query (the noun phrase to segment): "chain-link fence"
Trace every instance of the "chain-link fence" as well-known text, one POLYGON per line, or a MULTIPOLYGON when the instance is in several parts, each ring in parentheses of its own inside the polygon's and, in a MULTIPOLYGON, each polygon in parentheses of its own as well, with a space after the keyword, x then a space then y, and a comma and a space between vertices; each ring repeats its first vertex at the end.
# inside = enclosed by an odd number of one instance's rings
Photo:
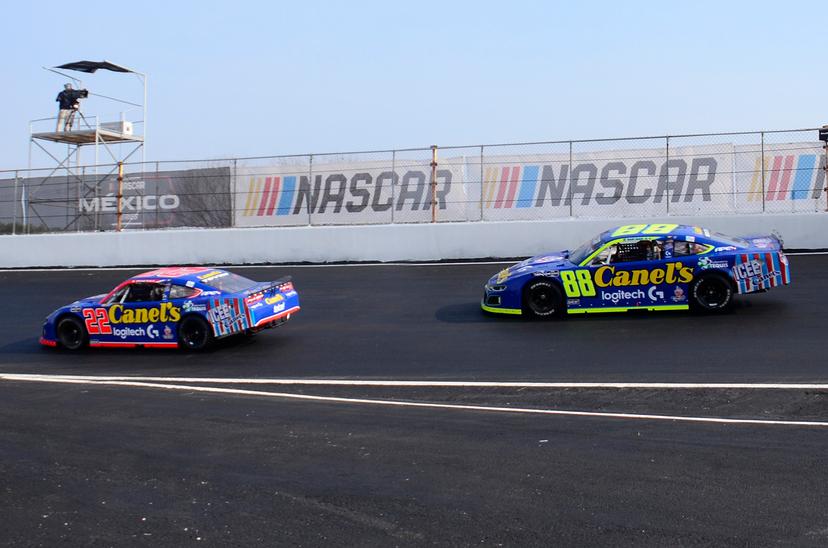
POLYGON ((0 233, 125 230, 193 227, 204 228, 537 220, 569 218, 644 218, 674 216, 817 212, 826 211, 826 154, 815 129, 781 131, 467 146, 196 161, 172 161, 0 171, 0 233))

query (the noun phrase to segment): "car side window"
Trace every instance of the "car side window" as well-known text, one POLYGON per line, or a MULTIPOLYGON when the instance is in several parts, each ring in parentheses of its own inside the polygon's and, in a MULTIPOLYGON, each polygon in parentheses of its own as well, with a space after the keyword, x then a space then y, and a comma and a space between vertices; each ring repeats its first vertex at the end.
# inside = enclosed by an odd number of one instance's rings
POLYGON ((653 260, 660 260, 664 258, 669 258, 665 254, 668 248, 663 240, 657 239, 648 238, 635 241, 625 241, 608 247, 597 254, 591 262, 591 266, 653 260))
POLYGON ((674 244, 674 248, 673 255, 678 257, 683 256, 688 256, 700 254, 706 252, 710 246, 701 243, 681 241, 676 241, 674 244))
POLYGON ((189 298, 194 296, 198 294, 199 290, 189 287, 176 284, 172 284, 170 288, 169 295, 169 299, 178 299, 189 298))
POLYGON ((623 242, 616 245, 616 252, 610 262, 617 263, 632 262, 652 260, 661 258, 661 247, 649 239, 643 239, 636 242, 623 242))
POLYGON ((163 300, 164 293, 166 288, 165 284, 157 283, 133 283, 128 286, 128 292, 123 302, 133 303, 134 302, 153 302, 163 300))

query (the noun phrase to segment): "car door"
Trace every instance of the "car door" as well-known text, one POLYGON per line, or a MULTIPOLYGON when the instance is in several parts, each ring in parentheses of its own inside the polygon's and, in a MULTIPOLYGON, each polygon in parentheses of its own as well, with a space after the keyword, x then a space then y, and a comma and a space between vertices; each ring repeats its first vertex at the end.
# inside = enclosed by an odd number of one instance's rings
POLYGON ((692 280, 692 268, 674 260, 672 256, 672 241, 662 237, 649 236, 638 238, 627 238, 612 245, 601 261, 594 261, 590 266, 597 293, 596 297, 601 307, 610 309, 649 308, 671 308, 677 305, 682 308, 687 302, 688 283, 692 280))
POLYGON ((106 308, 111 334, 101 336, 101 340, 113 345, 172 346, 176 344, 170 339, 163 339, 170 324, 175 324, 180 317, 175 307, 165 299, 168 282, 161 280, 131 282, 118 291, 102 305, 106 308))

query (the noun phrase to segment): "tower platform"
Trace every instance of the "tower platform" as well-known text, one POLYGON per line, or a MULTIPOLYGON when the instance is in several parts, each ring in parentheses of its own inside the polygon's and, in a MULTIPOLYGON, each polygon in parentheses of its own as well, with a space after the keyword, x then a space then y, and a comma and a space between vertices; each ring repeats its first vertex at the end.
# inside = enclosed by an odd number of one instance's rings
POLYGON ((60 132, 46 132, 32 133, 30 138, 73 145, 93 145, 100 142, 109 143, 126 143, 143 142, 143 136, 122 133, 115 130, 103 128, 96 129, 90 129, 60 132))

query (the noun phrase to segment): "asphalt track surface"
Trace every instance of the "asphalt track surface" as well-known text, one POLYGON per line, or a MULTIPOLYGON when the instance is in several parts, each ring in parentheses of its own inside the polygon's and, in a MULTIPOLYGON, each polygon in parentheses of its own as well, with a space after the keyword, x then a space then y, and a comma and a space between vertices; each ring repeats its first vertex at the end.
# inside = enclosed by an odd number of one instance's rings
POLYGON ((302 379, 552 382, 826 383, 827 255, 791 257, 792 286, 738 299, 734 312, 721 316, 664 313, 579 316, 554 323, 481 315, 478 303, 484 282, 500 265, 365 266, 244 268, 237 271, 260 281, 293 274, 304 308, 287 325, 250 339, 232 339, 204 355, 162 350, 95 350, 74 354, 39 348, 36 341, 46 313, 79 297, 104 292, 135 271, 0 272, 0 374, 40 375, 38 382, 0 379, 0 541, 5 545, 396 545, 638 545, 827 545, 828 534, 828 427, 772 423, 776 421, 828 421, 828 391, 821 389, 548 389, 504 387, 286 386, 235 384, 229 380, 302 379), (39 382, 56 375, 112 377, 165 377, 172 388, 116 384, 39 382), (676 420, 630 416, 546 415, 452 407, 469 406, 676 416, 676 420), (445 407, 402 407, 355 401, 290 399, 274 393, 407 403, 439 403, 445 407), (681 418, 768 419, 767 424, 687 422, 681 418), (200 392, 207 385, 227 392, 200 392), (228 382, 191 382, 208 377, 228 382))

